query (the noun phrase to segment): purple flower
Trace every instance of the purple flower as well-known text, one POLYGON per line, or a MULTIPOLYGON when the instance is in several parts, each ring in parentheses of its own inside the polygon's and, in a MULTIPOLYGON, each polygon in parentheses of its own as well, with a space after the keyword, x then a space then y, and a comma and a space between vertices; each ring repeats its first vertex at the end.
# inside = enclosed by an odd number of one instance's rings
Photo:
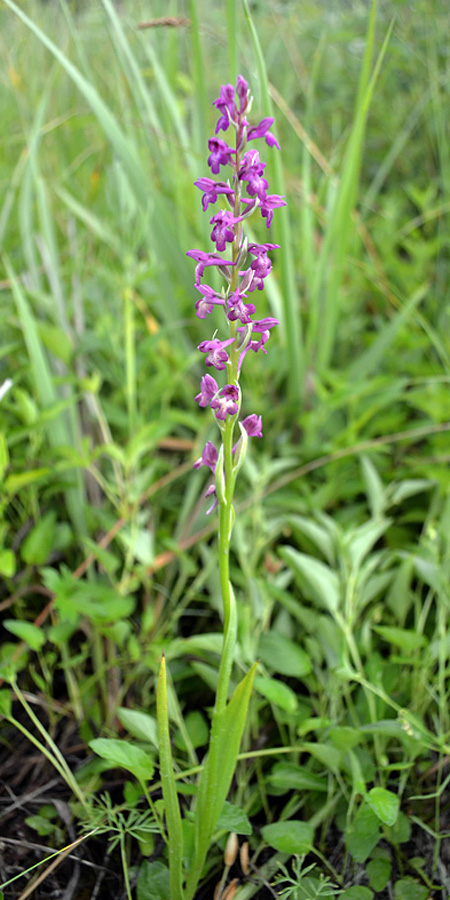
POLYGON ((198 318, 205 319, 207 315, 212 312, 214 305, 220 305, 224 306, 225 302, 223 297, 217 294, 210 286, 200 284, 195 287, 203 296, 195 302, 196 314, 198 318))
POLYGON ((233 190, 226 182, 216 182, 212 179, 205 177, 197 180, 194 184, 196 186, 203 192, 202 205, 203 210, 206 211, 208 207, 209 203, 215 203, 219 194, 233 195, 233 190))
MULTIPOLYGON (((287 205, 283 196, 274 194, 272 195, 267 195, 264 197, 260 197, 261 202, 260 206, 262 218, 267 218, 267 228, 270 227, 273 217, 273 210, 287 205)), ((250 193, 249 187, 248 192, 250 193)))
POLYGON ((216 243, 216 247, 218 251, 224 251, 226 248, 226 242, 233 242, 235 237, 234 228, 234 224, 240 219, 235 219, 232 212, 222 210, 210 219, 210 224, 214 225, 211 234, 211 240, 216 243))
POLYGON ((230 338, 225 341, 220 342, 217 338, 210 341, 203 341, 198 347, 199 351, 207 354, 205 362, 206 366, 214 367, 218 370, 224 370, 229 357, 227 352, 224 348, 234 342, 234 338, 230 338))
POLYGON ((255 308, 254 304, 248 303, 249 304, 244 303, 244 299, 245 295, 242 295, 241 291, 238 287, 234 292, 230 294, 227 300, 227 308, 228 306, 227 316, 230 321, 235 321, 239 319, 243 324, 247 324, 251 322, 250 315, 254 313, 256 308, 255 308))
POLYGON ((194 259, 198 264, 195 270, 195 283, 197 287, 200 284, 200 280, 206 267, 214 265, 219 267, 225 276, 229 275, 228 266, 236 265, 230 260, 226 260, 214 253, 207 253, 203 251, 195 249, 190 250, 185 254, 194 259))
POLYGON ((211 409, 215 410, 216 419, 225 421, 228 414, 232 416, 238 412, 239 390, 236 385, 227 384, 219 391, 219 396, 214 398, 211 402, 211 409))
POLYGON ((255 414, 251 414, 244 419, 241 423, 249 436, 262 437, 262 417, 255 414))
POLYGON ((275 120, 270 117, 266 117, 258 125, 249 129, 247 135, 247 140, 249 141, 257 138, 264 137, 268 146, 276 146, 279 150, 280 148, 275 136, 268 130, 275 120))
POLYGON ((247 181, 247 191, 250 196, 256 196, 263 202, 266 198, 266 191, 268 187, 268 182, 258 171, 256 166, 254 169, 250 168, 242 179, 247 181))
POLYGON ((205 498, 212 496, 215 498, 212 504, 206 512, 206 515, 208 515, 218 506, 218 501, 215 484, 214 483, 210 485, 205 493, 205 498))
POLYGON ((262 163, 260 159, 258 150, 253 150, 253 149, 244 153, 239 171, 239 178, 243 179, 246 173, 251 169, 257 169, 261 175, 266 167, 266 163, 262 163))
POLYGON ((240 109, 239 111, 241 115, 245 112, 248 105, 249 95, 248 83, 241 75, 237 75, 236 92, 239 98, 240 102, 240 109))
POLYGON ((230 84, 221 86, 219 98, 212 103, 218 109, 221 114, 217 123, 215 131, 216 135, 221 130, 228 130, 230 118, 234 121, 236 118, 236 107, 234 99, 234 87, 230 84))
POLYGON ((248 248, 248 252, 255 257, 250 266, 254 273, 254 278, 248 290, 252 291, 256 289, 262 290, 264 286, 264 280, 271 271, 272 264, 267 255, 268 251, 274 249, 278 249, 280 245, 268 244, 251 244, 248 248))
POLYGON ((205 446, 202 453, 201 457, 194 462, 193 467, 197 469, 203 466, 208 466, 214 475, 218 457, 218 452, 216 448, 212 442, 208 441, 205 446))
POLYGON ((213 174, 218 174, 220 170, 220 166, 229 164, 232 160, 232 158, 236 151, 228 147, 224 140, 212 138, 208 142, 208 147, 211 152, 207 162, 211 169, 213 174))
POLYGON ((218 392, 219 389, 217 383, 213 377, 206 373, 201 380, 200 393, 195 396, 195 401, 199 403, 199 406, 204 408, 208 406, 218 392))

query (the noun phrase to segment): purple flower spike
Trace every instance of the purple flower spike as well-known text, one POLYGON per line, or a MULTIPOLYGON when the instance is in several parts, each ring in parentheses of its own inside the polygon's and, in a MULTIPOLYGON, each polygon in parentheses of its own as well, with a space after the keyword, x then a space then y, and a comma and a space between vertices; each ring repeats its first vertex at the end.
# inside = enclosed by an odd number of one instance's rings
POLYGON ((262 419, 261 415, 251 414, 245 418, 242 422, 242 424, 246 431, 249 436, 262 437, 262 419))
POLYGON ((207 407, 218 392, 219 389, 216 381, 211 375, 207 374, 201 378, 200 393, 195 397, 195 401, 198 402, 200 407, 207 407))
POLYGON ((211 152, 207 162, 211 169, 213 174, 218 174, 220 170, 220 166, 230 164, 232 161, 232 156, 235 155, 236 151, 228 147, 224 140, 213 138, 208 141, 208 147, 211 152))
POLYGON ((226 248, 226 242, 232 243, 235 237, 234 225, 237 220, 234 217, 231 211, 224 211, 222 210, 210 219, 210 224, 214 225, 211 234, 211 240, 216 243, 216 247, 218 251, 224 251, 226 248))
POLYGON ((203 210, 206 211, 210 203, 213 204, 217 201, 218 194, 225 194, 231 196, 234 194, 233 190, 226 182, 216 182, 212 179, 205 177, 197 180, 194 184, 196 186, 203 192, 202 205, 203 210))
POLYGON ((234 342, 234 338, 230 338, 225 341, 220 342, 217 338, 210 341, 203 341, 198 347, 199 351, 207 354, 205 362, 206 366, 214 367, 218 370, 224 370, 229 357, 227 352, 224 348, 234 342))
POLYGON ((219 420, 225 421, 228 415, 234 416, 238 411, 239 389, 234 385, 226 384, 219 393, 219 396, 214 398, 211 402, 211 409, 214 409, 216 417, 219 420))

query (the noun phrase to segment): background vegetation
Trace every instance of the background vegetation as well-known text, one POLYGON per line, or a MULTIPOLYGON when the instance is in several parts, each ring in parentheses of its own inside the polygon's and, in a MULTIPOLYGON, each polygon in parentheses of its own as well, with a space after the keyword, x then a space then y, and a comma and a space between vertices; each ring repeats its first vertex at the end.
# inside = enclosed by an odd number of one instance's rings
MULTIPOLYGON (((270 151, 270 185, 289 200, 273 224, 273 240, 280 244, 263 313, 282 320, 265 358, 251 360, 243 384, 247 411, 262 413, 264 439, 253 443, 239 488, 233 574, 240 611, 236 679, 260 659, 239 768, 198 898, 211 896, 223 874, 238 898, 339 896, 353 900, 449 897, 448 837, 450 527, 448 390, 450 377, 449 292, 448 12, 443 0, 363 2, 204 2, 45 3, 6 0, 0 11, 1 85, 0 210, 1 288, 0 405, 0 575, 2 579, 1 740, 5 788, 0 815, 7 854, 0 873, 6 898, 18 897, 29 878, 8 882, 55 850, 83 837, 72 858, 91 861, 74 882, 73 897, 108 890, 136 892, 138 900, 168 900, 165 850, 142 796, 159 801, 155 719, 155 682, 162 650, 168 660, 171 722, 181 793, 192 794, 205 747, 220 650, 220 606, 213 517, 205 518, 204 474, 191 469, 213 427, 194 402, 202 366, 195 346, 207 336, 194 314, 193 266, 184 254, 190 247, 209 249, 208 224, 192 181, 207 174, 205 145, 216 123, 211 101, 241 71, 252 87, 255 120, 273 110, 282 153, 270 151), (251 868, 243 857, 223 872, 223 849, 230 830, 249 844, 251 868), (139 29, 139 24, 170 15, 174 22, 139 29), (98 740, 118 738, 131 741, 126 749, 98 740)), ((50 877, 62 897, 70 876, 60 857, 50 877)))

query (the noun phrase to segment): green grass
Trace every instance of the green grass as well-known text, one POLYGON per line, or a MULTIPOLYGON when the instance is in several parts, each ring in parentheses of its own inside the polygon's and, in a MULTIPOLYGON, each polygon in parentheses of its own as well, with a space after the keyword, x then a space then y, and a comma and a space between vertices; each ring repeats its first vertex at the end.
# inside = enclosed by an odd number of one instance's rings
MULTIPOLYGON (((257 354, 242 374, 246 409, 263 414, 263 441, 253 442, 238 489, 231 573, 238 607, 238 642, 231 687, 260 659, 235 778, 203 871, 203 890, 211 895, 223 874, 222 853, 230 830, 249 841, 255 884, 237 868, 224 875, 242 879, 235 900, 251 898, 270 881, 280 897, 325 896, 326 880, 361 900, 392 887, 395 899, 438 891, 450 740, 448 607, 450 594, 448 396, 450 378, 448 224, 450 163, 446 130, 449 75, 445 41, 446 9, 442 2, 350 4, 243 3, 152 3, 151 16, 189 16, 192 26, 136 28, 149 15, 147 3, 45 4, 5 1, 0 12, 2 143, 0 151, 0 385, 9 377, 14 384, 0 402, 0 608, 5 616, 0 653, 3 749, 13 746, 20 696, 39 695, 40 736, 30 720, 19 722, 66 781, 77 826, 118 835, 125 884, 131 893, 130 869, 139 872, 137 899, 158 897, 168 892, 167 851, 157 861, 144 857, 161 825, 161 786, 186 809, 202 768, 221 645, 220 588, 215 546, 216 519, 205 515, 204 474, 190 469, 212 431, 208 417, 193 401, 203 369, 195 346, 205 338, 205 323, 195 318, 191 247, 208 249, 209 230, 193 180, 206 174, 207 140, 216 125, 212 101, 238 71, 248 79, 254 95, 253 116, 273 115, 282 152, 267 151, 270 190, 287 195, 288 207, 254 238, 281 244, 260 313, 281 318, 264 359, 257 354), (167 706, 163 723, 165 763, 146 784, 151 812, 140 801, 139 783, 123 777, 123 800, 111 811, 99 798, 106 782, 88 747, 93 738, 116 738, 125 708, 121 738, 136 742, 157 765, 156 688, 162 651, 167 663, 167 706), (85 746, 76 789, 53 736, 72 719, 85 746), (139 722, 125 717, 130 710, 146 714, 139 722)), ((183 819, 183 842, 190 854, 194 823, 183 819)), ((181 825, 175 813, 167 828, 177 834, 181 825)))

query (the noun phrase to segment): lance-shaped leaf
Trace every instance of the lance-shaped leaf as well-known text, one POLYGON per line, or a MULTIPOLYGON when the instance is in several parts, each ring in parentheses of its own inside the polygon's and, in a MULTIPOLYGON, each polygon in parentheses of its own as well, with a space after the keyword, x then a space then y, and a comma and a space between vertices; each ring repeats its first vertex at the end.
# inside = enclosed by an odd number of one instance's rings
POLYGON ((204 863, 211 839, 221 814, 228 793, 235 769, 246 718, 256 667, 256 662, 235 690, 230 701, 223 711, 213 717, 208 755, 205 763, 199 787, 195 811, 195 856, 188 880, 186 895, 188 900, 193 897, 204 863))
POLYGON ((160 771, 168 836, 168 845, 170 880, 170 894, 171 900, 183 900, 182 877, 183 845, 183 834, 180 810, 174 776, 169 727, 166 666, 164 656, 162 656, 157 689, 157 715, 160 756, 160 771))

